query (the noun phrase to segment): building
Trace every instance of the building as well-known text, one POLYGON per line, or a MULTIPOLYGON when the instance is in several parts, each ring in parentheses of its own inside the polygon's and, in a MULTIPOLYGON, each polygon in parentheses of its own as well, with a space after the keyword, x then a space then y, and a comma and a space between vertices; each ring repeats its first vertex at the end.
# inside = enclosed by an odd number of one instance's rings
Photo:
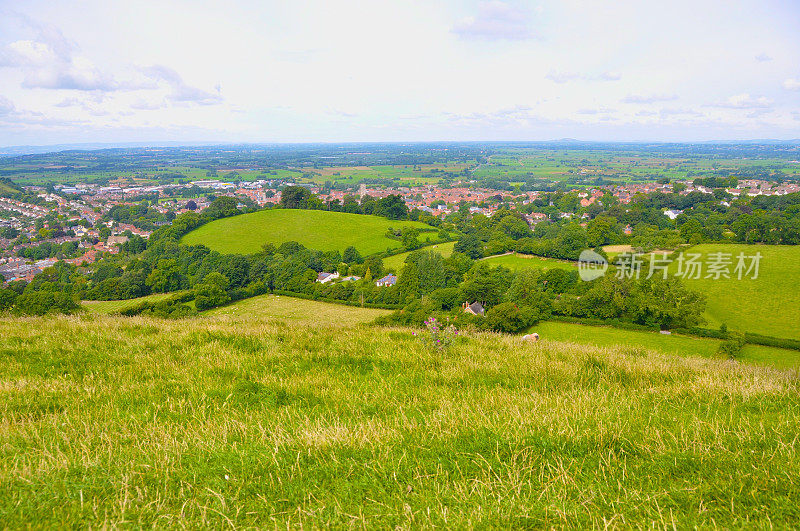
POLYGON ((331 282, 336 279, 340 276, 338 272, 332 273, 320 272, 317 277, 316 282, 323 283, 331 282))
POLYGON ((476 301, 469 305, 466 301, 462 306, 465 313, 469 313, 473 315, 484 316, 485 310, 481 303, 476 301))
POLYGON ((376 281, 376 286, 381 287, 386 287, 395 285, 397 281, 397 276, 390 274, 376 281))

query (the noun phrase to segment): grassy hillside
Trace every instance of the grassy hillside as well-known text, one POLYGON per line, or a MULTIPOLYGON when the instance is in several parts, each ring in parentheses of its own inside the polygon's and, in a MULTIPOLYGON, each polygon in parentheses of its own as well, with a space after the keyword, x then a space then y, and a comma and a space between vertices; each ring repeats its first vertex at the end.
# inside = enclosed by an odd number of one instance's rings
POLYGON ((594 347, 547 339, 537 344, 489 334, 465 335, 446 353, 429 352, 408 330, 357 328, 341 319, 338 328, 319 327, 315 303, 279 318, 267 307, 279 301, 262 297, 195 319, 176 321, 91 315, 44 318, 0 318, 0 519, 6 527, 142 527, 488 527, 792 527, 800 525, 799 445, 800 399, 797 374, 719 360, 666 356, 642 349, 594 347))
POLYGON ((514 253, 494 256, 486 258, 485 261, 492 266, 503 266, 512 270, 532 268, 541 269, 548 269, 555 268, 569 270, 577 270, 577 266, 573 263, 559 260, 529 255, 525 255, 514 253))
MULTIPOLYGON (((384 258, 383 262, 385 267, 393 269, 398 272, 402 269, 406 259, 411 253, 410 252, 406 252, 384 258)), ((437 244, 421 248, 420 250, 431 250, 439 253, 445 258, 449 257, 452 253, 456 242, 447 242, 445 243, 437 244)))
POLYGON ((365 255, 400 247, 400 241, 384 237, 388 228, 412 227, 431 228, 421 223, 406 221, 392 221, 382 217, 333 212, 309 210, 273 209, 218 220, 202 226, 183 237, 182 244, 202 244, 218 252, 247 254, 258 252, 265 243, 279 244, 286 241, 296 241, 310 248, 318 250, 342 250, 351 245, 365 255))
POLYGON ((222 319, 229 318, 245 318, 250 320, 254 319, 291 324, 329 328, 351 327, 358 324, 371 322, 380 316, 390 314, 390 310, 362 308, 275 295, 264 295, 237 302, 231 305, 218 308, 205 312, 204 316, 222 319))
POLYGON ((708 299, 706 317, 711 327, 716 327, 725 322, 730 329, 752 332, 767 335, 800 339, 800 292, 797 288, 800 283, 800 246, 758 246, 727 244, 706 244, 693 247, 686 252, 702 254, 704 259, 711 253, 720 252, 731 253, 733 261, 731 274, 736 263, 736 257, 741 251, 748 257, 759 251, 762 255, 759 278, 755 280, 746 277, 739 281, 732 273, 730 279, 711 279, 685 280, 687 286, 705 294, 708 299))
POLYGON ((174 296, 176 293, 158 293, 133 299, 105 301, 82 301, 81 306, 91 313, 96 314, 108 314, 117 313, 128 308, 135 306, 143 302, 156 302, 174 296))
MULTIPOLYGON (((690 356, 698 356, 710 358, 718 357, 717 351, 721 341, 716 339, 677 335, 665 335, 655 332, 625 330, 611 327, 591 326, 551 321, 541 323, 531 328, 531 332, 538 332, 543 339, 558 341, 566 341, 603 347, 629 346, 635 349, 656 351, 667 355, 690 356)), ((747 344, 743 349, 740 357, 740 361, 785 369, 800 369, 800 351, 747 344)))

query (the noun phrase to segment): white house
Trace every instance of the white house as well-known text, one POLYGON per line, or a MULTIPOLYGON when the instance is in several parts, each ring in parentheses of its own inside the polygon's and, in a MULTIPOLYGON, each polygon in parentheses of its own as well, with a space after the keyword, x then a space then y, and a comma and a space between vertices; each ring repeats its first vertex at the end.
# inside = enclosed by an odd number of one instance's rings
POLYGON ((330 273, 324 272, 320 272, 317 277, 316 282, 322 283, 326 283, 332 281, 336 279, 340 276, 338 272, 330 273))

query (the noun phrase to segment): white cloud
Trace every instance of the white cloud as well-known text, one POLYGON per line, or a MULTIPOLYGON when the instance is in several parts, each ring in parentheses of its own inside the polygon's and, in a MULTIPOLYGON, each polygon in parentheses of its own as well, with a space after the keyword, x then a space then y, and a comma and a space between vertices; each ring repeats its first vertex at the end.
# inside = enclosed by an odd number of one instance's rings
POLYGON ((463 18, 453 25, 452 32, 465 39, 506 40, 522 40, 529 39, 535 36, 527 13, 505 2, 494 0, 481 3, 478 7, 478 11, 476 15, 463 18))
POLYGON ((0 116, 8 115, 15 111, 15 107, 12 101, 5 97, 0 94, 0 116))
POLYGON ((769 108, 773 102, 768 98, 764 96, 752 96, 748 93, 743 93, 728 97, 725 101, 710 105, 716 107, 736 109, 744 109, 769 108))
POLYGON ((186 84, 183 79, 174 69, 161 65, 154 65, 141 69, 145 74, 155 80, 164 81, 171 87, 172 91, 168 98, 171 101, 179 103, 192 103, 202 105, 213 105, 222 103, 223 99, 220 93, 221 92, 219 84, 215 86, 216 93, 209 92, 186 84))
POLYGON ((773 60, 773 58, 764 52, 761 52, 755 56, 756 61, 761 62, 768 62, 773 60))
POLYGON ((783 86, 785 89, 795 91, 800 90, 800 80, 792 78, 791 78, 784 81, 783 86))
POLYGON ((668 101, 677 100, 678 96, 674 94, 664 94, 644 95, 630 94, 619 100, 623 103, 646 104, 668 101))

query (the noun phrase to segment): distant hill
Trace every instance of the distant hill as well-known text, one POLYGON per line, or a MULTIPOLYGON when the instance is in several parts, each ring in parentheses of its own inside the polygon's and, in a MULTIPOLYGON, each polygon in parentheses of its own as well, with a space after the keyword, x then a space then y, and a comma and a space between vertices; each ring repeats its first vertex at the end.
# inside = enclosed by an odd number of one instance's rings
POLYGON ((15 183, 9 179, 0 177, 0 195, 4 195, 18 193, 22 191, 15 183))

